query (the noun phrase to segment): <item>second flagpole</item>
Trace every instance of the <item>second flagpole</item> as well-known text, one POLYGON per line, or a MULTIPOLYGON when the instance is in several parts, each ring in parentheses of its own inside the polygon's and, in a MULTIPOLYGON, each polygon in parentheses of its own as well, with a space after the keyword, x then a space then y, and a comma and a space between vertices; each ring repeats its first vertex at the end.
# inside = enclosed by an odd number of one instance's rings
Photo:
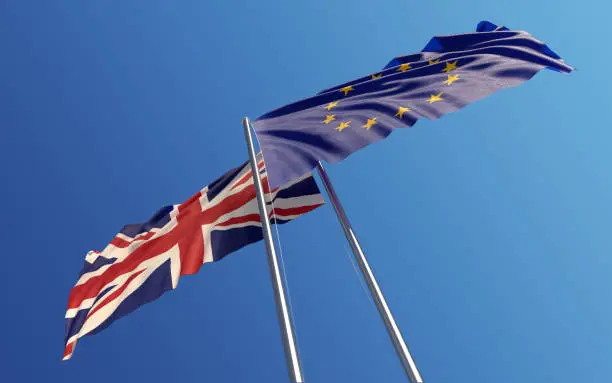
POLYGON ((304 379, 297 348, 296 340, 286 298, 279 264, 274 245, 261 181, 251 132, 249 119, 246 116, 243 121, 244 132, 249 154, 249 160, 251 167, 262 227, 263 235, 267 253, 268 262, 280 327, 281 327, 281 337, 284 349, 287 366, 291 383, 303 383, 304 379))
POLYGON ((401 333, 389 308, 382 292, 357 239, 352 229, 352 227, 327 174, 321 163, 317 162, 317 169, 322 180, 324 186, 343 229, 346 237, 352 249, 357 262, 380 314, 398 355, 406 374, 412 383, 423 383, 422 378, 409 351, 401 333))

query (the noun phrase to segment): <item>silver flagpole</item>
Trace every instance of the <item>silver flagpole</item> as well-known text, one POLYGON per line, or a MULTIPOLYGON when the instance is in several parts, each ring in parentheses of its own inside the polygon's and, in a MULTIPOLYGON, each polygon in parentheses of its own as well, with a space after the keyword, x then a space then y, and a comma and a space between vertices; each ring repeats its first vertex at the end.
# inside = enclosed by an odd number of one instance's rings
POLYGON ((373 273, 362 250, 344 210, 325 170, 320 162, 317 162, 317 169, 321 177, 322 181, 349 243, 353 251, 356 260, 388 332, 390 336, 407 375, 411 382, 416 383, 422 383, 423 381, 420 374, 397 325, 373 273))
POLYGON ((281 274, 273 240, 263 192, 262 183, 260 178, 252 136, 250 129, 250 120, 246 117, 242 120, 249 154, 250 162, 262 226, 264 240, 266 248, 269 268, 273 287, 276 306, 281 329, 281 336, 285 354, 287 366, 291 383, 300 383, 304 382, 302 370, 300 363, 292 322, 289 313, 281 274))

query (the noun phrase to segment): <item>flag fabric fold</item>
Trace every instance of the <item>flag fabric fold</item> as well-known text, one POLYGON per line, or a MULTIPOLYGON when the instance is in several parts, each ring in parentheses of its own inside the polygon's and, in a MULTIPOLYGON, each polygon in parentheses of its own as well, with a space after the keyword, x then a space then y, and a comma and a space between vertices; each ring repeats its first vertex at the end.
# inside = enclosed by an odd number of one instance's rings
POLYGON ((382 70, 326 90, 313 97, 290 104, 263 115, 252 123, 264 157, 271 187, 279 186, 313 169, 318 161, 337 163, 359 149, 385 138, 395 129, 412 126, 420 118, 436 119, 447 113, 455 111, 500 89, 516 86, 526 81, 545 68, 567 73, 574 70, 549 48, 526 32, 512 30, 484 21, 478 24, 476 32, 463 34, 433 37, 420 53, 396 57, 382 70))
MULTIPOLYGON (((99 332, 120 317, 157 298, 167 291, 176 288, 181 275, 195 274, 204 263, 217 261, 234 251, 263 238, 260 218, 250 164, 246 163, 231 170, 180 205, 165 206, 146 222, 124 226, 103 251, 89 251, 77 283, 70 292, 66 314, 66 330, 64 360, 71 358, 78 338, 99 332)), ((267 208, 271 223, 286 223, 324 204, 323 198, 311 173, 307 173, 287 184, 270 190, 263 162, 259 153, 258 162, 260 173, 266 194, 267 208)))

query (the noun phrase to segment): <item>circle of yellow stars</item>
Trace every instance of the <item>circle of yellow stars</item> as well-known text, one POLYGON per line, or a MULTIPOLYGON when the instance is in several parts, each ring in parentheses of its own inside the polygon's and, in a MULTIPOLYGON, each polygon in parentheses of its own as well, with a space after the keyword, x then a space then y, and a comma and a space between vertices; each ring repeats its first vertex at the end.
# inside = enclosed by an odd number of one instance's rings
MULTIPOLYGON (((447 74, 447 79, 441 83, 450 86, 460 79, 460 74, 448 74, 457 69, 458 60, 453 61, 446 61, 444 68, 440 71, 447 74)), ((443 95, 443 90, 436 94, 431 94, 429 98, 424 100, 430 104, 444 100, 443 95)), ((399 119, 403 119, 405 114, 409 113, 411 109, 404 106, 398 106, 397 112, 393 115, 399 119)), ((352 122, 351 120, 348 121, 339 121, 339 123, 335 128, 336 131, 341 132, 350 126, 352 122)), ((365 124, 360 127, 368 130, 377 123, 377 117, 370 117, 365 124)), ((394 71, 402 73, 412 69, 411 63, 403 63, 394 71)), ((355 90, 353 86, 349 85, 338 90, 346 97, 355 90)), ((327 114, 322 122, 326 125, 336 121, 336 114, 327 114)), ((329 112, 339 105, 339 101, 332 101, 323 107, 329 112)), ((383 73, 371 74, 371 80, 376 80, 382 78, 383 73)), ((434 65, 440 63, 440 58, 427 60, 429 65, 434 65)))

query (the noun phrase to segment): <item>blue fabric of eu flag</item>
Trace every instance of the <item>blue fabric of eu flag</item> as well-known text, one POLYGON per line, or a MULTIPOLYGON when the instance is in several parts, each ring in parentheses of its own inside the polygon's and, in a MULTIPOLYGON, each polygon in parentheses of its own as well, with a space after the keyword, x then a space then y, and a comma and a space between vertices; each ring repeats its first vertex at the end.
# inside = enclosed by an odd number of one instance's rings
POLYGON ((433 37, 420 53, 396 57, 381 71, 326 90, 313 97, 290 104, 263 115, 252 123, 262 150, 271 188, 279 187, 313 169, 318 161, 337 163, 353 152, 388 136, 394 129, 412 126, 419 118, 437 119, 444 114, 455 111, 500 89, 516 86, 531 78, 542 68, 568 73, 574 70, 549 48, 526 32, 513 30, 485 21, 479 23, 475 33, 433 37))

